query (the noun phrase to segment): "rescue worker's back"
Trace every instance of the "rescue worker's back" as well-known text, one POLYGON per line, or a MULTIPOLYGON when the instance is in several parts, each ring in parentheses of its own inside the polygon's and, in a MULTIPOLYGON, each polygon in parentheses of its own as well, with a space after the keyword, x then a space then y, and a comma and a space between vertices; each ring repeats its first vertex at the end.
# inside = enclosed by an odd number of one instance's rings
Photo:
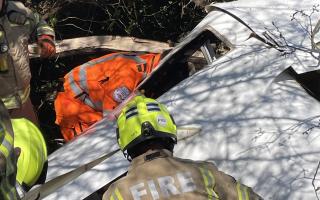
POLYGON ((199 200, 210 199, 239 200, 257 200, 262 198, 251 190, 252 189, 238 182, 232 177, 218 170, 214 164, 207 162, 199 162, 177 158, 173 157, 173 150, 174 146, 177 142, 177 130, 173 118, 168 111, 165 106, 152 99, 147 98, 143 96, 136 96, 123 108, 120 115, 117 120, 117 135, 118 143, 125 156, 131 163, 126 176, 112 183, 103 197, 104 200, 136 200, 177 199, 199 200))
POLYGON ((120 199, 133 200, 178 199, 202 200, 213 199, 223 199, 232 200, 239 199, 243 200, 262 199, 252 191, 252 189, 239 183, 232 177, 218 170, 216 166, 208 162, 195 162, 190 160, 186 160, 173 157, 171 152, 167 150, 161 150, 157 151, 150 151, 134 159, 133 160, 126 176, 109 187, 107 194, 106 192, 102 200, 120 199))

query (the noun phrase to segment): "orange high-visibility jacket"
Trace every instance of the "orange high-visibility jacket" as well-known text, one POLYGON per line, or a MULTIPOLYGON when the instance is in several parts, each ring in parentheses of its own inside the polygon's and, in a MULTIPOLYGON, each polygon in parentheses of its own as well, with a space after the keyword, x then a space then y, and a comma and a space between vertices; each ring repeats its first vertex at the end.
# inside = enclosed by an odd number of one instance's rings
POLYGON ((149 73, 156 67, 160 60, 161 54, 144 54, 120 53, 112 53, 92 60, 75 68, 64 77, 64 92, 60 92, 55 100, 56 122, 60 127, 63 137, 67 142, 96 122, 106 115, 126 98, 149 73))

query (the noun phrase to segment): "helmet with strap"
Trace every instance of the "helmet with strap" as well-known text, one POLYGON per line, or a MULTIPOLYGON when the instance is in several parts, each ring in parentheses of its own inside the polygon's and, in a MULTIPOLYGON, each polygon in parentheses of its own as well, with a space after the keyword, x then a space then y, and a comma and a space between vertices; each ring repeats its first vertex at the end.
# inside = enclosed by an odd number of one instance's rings
POLYGON ((177 131, 175 123, 172 117, 164 105, 152 99, 141 96, 136 96, 123 108, 117 120, 117 137, 118 143, 126 158, 129 159, 126 152, 134 148, 138 145, 148 140, 157 139, 159 140, 164 139, 171 143, 176 144, 177 140, 177 131))

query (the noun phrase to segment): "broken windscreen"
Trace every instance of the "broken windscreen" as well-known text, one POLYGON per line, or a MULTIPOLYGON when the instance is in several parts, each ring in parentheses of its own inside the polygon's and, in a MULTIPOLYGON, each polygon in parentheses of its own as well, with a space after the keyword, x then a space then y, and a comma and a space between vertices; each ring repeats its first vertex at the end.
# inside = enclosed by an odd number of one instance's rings
POLYGON ((209 30, 205 30, 196 37, 190 42, 186 44, 179 50, 173 54, 168 54, 169 58, 155 71, 139 89, 144 90, 146 96, 156 98, 160 96, 182 81, 190 76, 206 67, 214 61, 229 52, 231 48, 227 43, 223 41, 216 36, 209 30))

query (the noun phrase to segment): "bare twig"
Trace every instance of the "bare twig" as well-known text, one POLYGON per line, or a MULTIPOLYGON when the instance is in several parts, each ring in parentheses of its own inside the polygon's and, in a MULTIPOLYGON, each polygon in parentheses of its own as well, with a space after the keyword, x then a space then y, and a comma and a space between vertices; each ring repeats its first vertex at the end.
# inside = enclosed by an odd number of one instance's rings
POLYGON ((317 124, 314 124, 314 125, 310 127, 301 134, 305 134, 308 135, 312 130, 316 128, 320 128, 320 119, 317 124))
POLYGON ((188 0, 190 1, 186 4, 185 5, 182 1, 181 12, 180 17, 182 18, 185 13, 184 11, 191 2, 192 4, 192 0, 188 0))
POLYGON ((174 5, 180 2, 181 1, 177 1, 171 4, 167 7, 166 8, 162 7, 164 8, 160 10, 151 14, 145 14, 144 17, 149 17, 154 16, 158 14, 163 12, 174 5))
POLYGON ((317 189, 314 183, 319 169, 320 165, 320 161, 319 160, 318 165, 316 169, 316 173, 315 171, 314 177, 312 181, 312 183, 317 199, 319 200, 319 198, 317 192, 320 188, 320 187, 317 187, 317 189))
POLYGON ((72 26, 80 30, 87 32, 94 33, 92 31, 88 30, 85 29, 78 26, 74 24, 69 23, 67 24, 62 25, 65 26, 72 26))
POLYGON ((59 20, 59 22, 63 22, 68 20, 73 19, 85 22, 89 22, 100 23, 105 23, 108 21, 99 21, 93 20, 83 19, 78 17, 74 17, 70 16, 71 17, 67 17, 63 19, 59 20))
POLYGON ((305 30, 305 31, 308 35, 311 41, 312 48, 313 46, 313 33, 314 29, 313 28, 311 18, 312 20, 312 15, 319 11, 318 7, 320 6, 318 5, 314 5, 310 14, 306 14, 305 11, 301 10, 295 12, 292 17, 291 19, 292 21, 294 20, 301 28, 305 30), (296 15, 299 14, 303 17, 307 17, 308 19, 308 27, 306 27, 303 25, 302 25, 300 21, 296 19, 296 15))
POLYGON ((319 20, 316 25, 312 33, 311 39, 312 41, 312 45, 313 49, 320 49, 320 48, 316 42, 314 40, 316 34, 319 33, 320 29, 320 20, 319 20))

